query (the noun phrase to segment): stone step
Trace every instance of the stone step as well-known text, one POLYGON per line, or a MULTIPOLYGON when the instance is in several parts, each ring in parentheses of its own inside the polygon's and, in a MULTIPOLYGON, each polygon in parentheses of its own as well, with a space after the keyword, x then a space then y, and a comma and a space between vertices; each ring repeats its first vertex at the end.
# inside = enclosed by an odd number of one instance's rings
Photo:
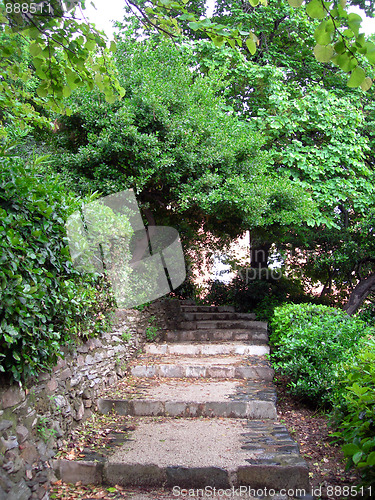
POLYGON ((270 350, 269 346, 265 344, 245 344, 242 342, 229 342, 227 343, 211 343, 207 344, 201 343, 165 343, 161 344, 151 343, 145 345, 144 350, 146 354, 159 355, 183 355, 187 356, 206 355, 210 355, 214 356, 221 355, 242 355, 261 356, 269 354, 270 350))
POLYGON ((172 330, 165 332, 164 339, 168 342, 207 342, 230 341, 242 341, 246 342, 249 341, 254 344, 258 343, 263 344, 268 342, 268 335, 267 331, 263 329, 253 330, 229 329, 200 329, 198 330, 172 330))
POLYGON ((189 304, 183 304, 182 302, 181 307, 181 311, 189 313, 193 312, 197 313, 206 312, 235 312, 235 310, 234 306, 200 306, 189 304))
POLYGON ((178 487, 195 489, 209 487, 224 489, 248 486, 254 490, 267 489, 275 492, 285 489, 297 497, 302 497, 310 492, 309 478, 307 465, 298 453, 298 449, 283 425, 277 423, 236 419, 169 419, 162 417, 160 421, 154 417, 134 417, 135 430, 129 431, 123 445, 118 446, 116 450, 108 450, 108 455, 98 460, 71 461, 62 459, 53 461, 53 469, 57 477, 66 483, 97 484, 150 487, 163 486, 169 488, 178 487))
POLYGON ((98 400, 98 411, 103 414, 108 414, 114 411, 120 415, 145 416, 204 417, 217 417, 263 419, 276 419, 276 392, 273 384, 269 383, 240 380, 223 380, 218 381, 194 379, 152 379, 150 383, 145 383, 143 379, 136 386, 123 384, 121 390, 116 392, 116 398, 110 397, 104 397, 98 400))
POLYGON ((213 320, 206 320, 204 321, 181 321, 179 325, 180 329, 185 330, 192 330, 201 329, 205 330, 210 329, 231 329, 258 330, 262 330, 267 331, 267 323, 258 321, 232 320, 221 320, 217 321, 213 320))
POLYGON ((256 320, 256 315, 252 313, 223 312, 182 312, 182 321, 201 321, 212 320, 216 321, 221 320, 256 320))
POLYGON ((238 356, 199 356, 193 357, 178 355, 180 356, 165 355, 160 357, 148 355, 142 355, 130 364, 127 370, 129 375, 136 377, 198 378, 220 378, 243 379, 254 379, 268 381, 272 381, 274 372, 266 358, 262 356, 255 356, 246 358, 242 358, 238 356))

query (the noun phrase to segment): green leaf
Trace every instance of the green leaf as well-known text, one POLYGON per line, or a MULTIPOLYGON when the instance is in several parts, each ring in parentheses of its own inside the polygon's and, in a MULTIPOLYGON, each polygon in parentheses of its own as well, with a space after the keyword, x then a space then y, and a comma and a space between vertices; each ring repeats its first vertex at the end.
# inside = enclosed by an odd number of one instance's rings
POLYGON ((366 77, 362 83, 361 84, 361 89, 365 91, 369 90, 371 88, 372 84, 372 79, 370 77, 366 77))
POLYGON ((367 465, 372 467, 375 466, 375 451, 374 451, 370 453, 367 458, 367 465))
POLYGON ((117 48, 117 46, 115 42, 113 41, 111 41, 110 46, 110 51, 112 52, 116 52, 117 48))
POLYGON ((356 453, 361 451, 359 447, 353 443, 348 443, 350 444, 345 444, 342 448, 342 450, 345 456, 352 456, 356 453))
POLYGON ((225 40, 223 36, 216 36, 218 37, 213 37, 212 39, 215 46, 220 48, 225 42, 225 40))
POLYGON ((352 456, 353 463, 354 462, 355 464, 359 464, 358 463, 361 459, 363 455, 363 453, 364 452, 360 451, 356 453, 352 456))
POLYGON ((318 27, 316 29, 314 33, 314 37, 316 41, 319 45, 326 45, 330 43, 332 39, 332 35, 331 32, 327 32, 326 29, 327 25, 328 25, 327 21, 322 21, 318 27))
POLYGON ((357 37, 358 36, 362 21, 362 17, 357 14, 353 13, 349 13, 348 18, 348 25, 354 33, 357 37))
POLYGON ((366 50, 367 48, 366 57, 371 64, 375 64, 375 44, 371 42, 366 42, 365 45, 366 50))
POLYGON ((95 40, 90 39, 88 40, 87 40, 84 46, 88 51, 91 51, 95 49, 96 45, 96 44, 95 40))
POLYGON ((189 26, 192 30, 196 31, 201 28, 200 27, 200 26, 198 22, 191 22, 190 21, 189 26))
POLYGON ((344 54, 341 54, 334 59, 334 62, 345 72, 349 72, 355 68, 358 64, 358 62, 356 59, 346 52, 342 53, 344 54))
POLYGON ((316 58, 319 62, 329 62, 331 59, 334 53, 334 49, 332 45, 329 45, 325 46, 317 44, 314 49, 314 54, 316 58))
POLYGON ((340 42, 335 43, 334 48, 337 53, 337 54, 341 54, 345 52, 346 48, 345 43, 342 41, 338 41, 340 42))
POLYGON ((347 85, 352 88, 355 88, 361 86, 366 77, 365 71, 360 67, 358 65, 352 72, 347 85))
POLYGON ((356 37, 356 41, 355 43, 357 47, 364 47, 365 45, 366 39, 364 34, 360 34, 360 35, 356 37))
POLYGON ((246 41, 246 45, 250 53, 253 55, 256 53, 256 45, 253 39, 252 38, 248 38, 246 41))
POLYGON ((360 387, 358 383, 354 383, 350 389, 355 395, 360 396, 364 394, 368 391, 368 388, 366 387, 360 387))
POLYGON ((42 51, 42 47, 38 44, 34 42, 35 43, 30 44, 29 49, 30 54, 34 57, 38 56, 42 51))
POLYGON ((288 4, 292 7, 298 8, 299 7, 303 4, 303 0, 288 0, 288 4))
POLYGON ((115 95, 113 94, 106 94, 105 97, 106 102, 110 103, 111 104, 115 103, 116 101, 117 100, 115 95))
POLYGON ((312 0, 312 1, 308 3, 306 7, 306 11, 311 18, 316 19, 323 19, 327 16, 327 12, 324 7, 324 6, 328 6, 331 4, 328 2, 324 2, 321 0, 312 0))
POLYGON ((36 91, 39 97, 43 98, 47 97, 48 93, 48 87, 45 83, 45 82, 43 83, 37 87, 36 91))
POLYGON ((349 29, 345 29, 347 30, 344 30, 343 35, 348 38, 350 39, 355 37, 355 35, 353 31, 354 30, 349 29))
POLYGON ((70 96, 72 91, 70 87, 68 86, 64 86, 63 91, 63 95, 64 97, 68 97, 70 96))

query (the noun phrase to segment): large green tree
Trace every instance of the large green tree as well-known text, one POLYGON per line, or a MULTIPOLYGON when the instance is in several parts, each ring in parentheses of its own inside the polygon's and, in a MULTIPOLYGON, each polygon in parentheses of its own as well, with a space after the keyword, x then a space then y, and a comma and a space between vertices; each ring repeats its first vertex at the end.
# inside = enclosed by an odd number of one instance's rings
POLYGON ((365 92, 347 87, 343 73, 329 65, 318 64, 307 47, 303 50, 304 43, 314 44, 314 30, 305 13, 291 9, 286 3, 272 2, 266 7, 260 7, 264 15, 258 17, 259 11, 253 8, 246 8, 244 2, 235 0, 217 3, 216 19, 227 23, 257 24, 262 44, 256 55, 242 54, 229 47, 214 48, 213 44, 203 39, 195 43, 195 57, 203 74, 220 71, 225 85, 222 94, 229 106, 257 132, 261 132, 266 141, 263 148, 270 153, 269 170, 288 176, 290 182, 310 193, 316 204, 311 222, 315 227, 299 224, 293 228, 278 224, 265 228, 256 228, 252 233, 253 263, 255 267, 267 266, 267 252, 274 242, 288 253, 288 262, 305 278, 325 284, 323 293, 328 294, 338 289, 348 294, 358 285, 355 309, 368 294, 374 265, 374 247, 359 236, 360 228, 367 227, 368 214, 373 210, 375 198, 374 185, 374 90, 365 92), (292 247, 297 248, 294 258, 290 258, 292 247), (358 295, 358 290, 363 288, 367 293, 358 295))
POLYGON ((247 122, 228 112, 224 100, 216 95, 223 82, 215 74, 207 78, 192 69, 190 53, 165 42, 133 41, 131 32, 117 46, 117 66, 126 95, 122 101, 112 104, 104 102, 100 93, 79 91, 70 98, 71 117, 59 118, 60 131, 54 136, 69 153, 56 154, 56 163, 79 191, 98 190, 105 194, 132 187, 142 202, 150 223, 170 224, 178 228, 186 242, 194 240, 202 229, 222 237, 234 237, 251 228, 291 223, 298 220, 306 220, 313 209, 309 194, 289 183, 287 176, 266 171, 269 157, 261 151, 262 139, 247 122))
MULTIPOLYGON (((21 3, 16 0, 0 0, 0 89, 1 93, 0 108, 0 133, 4 136, 7 123, 46 123, 40 109, 48 108, 56 111, 64 109, 64 98, 80 85, 91 89, 98 87, 110 102, 123 95, 123 89, 119 84, 106 47, 106 37, 85 21, 79 21, 68 9, 72 7, 84 8, 84 0, 37 2, 26 0, 21 3), (20 43, 20 37, 25 40, 31 60, 27 67, 18 66, 18 59, 25 49, 24 42, 20 43), (38 84, 30 90, 27 83, 34 74, 39 78, 38 84)), ((310 18, 321 21, 316 28, 314 54, 321 63, 332 62, 344 71, 351 74, 348 85, 369 88, 371 84, 367 66, 375 64, 375 44, 366 40, 361 31, 361 17, 355 14, 349 14, 344 0, 337 2, 326 2, 322 0, 312 0, 305 6, 310 18)), ((242 28, 241 23, 224 24, 204 17, 202 0, 124 0, 130 9, 149 27, 178 40, 181 33, 192 32, 203 33, 212 38, 217 46, 227 43, 232 46, 245 47, 252 55, 265 47, 263 38, 256 35, 259 25, 256 20, 248 27, 242 28)), ((242 10, 246 13, 255 7, 261 20, 263 15, 262 6, 258 6, 259 0, 250 0, 250 4, 241 1, 242 10)), ((373 1, 353 0, 349 4, 364 4, 368 13, 373 14, 373 1)), ((295 7, 303 4, 303 0, 289 0, 289 4, 295 7)), ((302 51, 313 49, 307 42, 302 51)), ((111 49, 115 50, 115 44, 111 42, 111 49)))
MULTIPOLYGON (((125 0, 135 15, 139 15, 142 22, 152 27, 159 27, 160 31, 172 37, 181 32, 181 23, 188 23, 189 28, 208 37, 219 47, 226 43, 232 46, 245 47, 248 52, 253 55, 257 52, 258 48, 264 49, 265 38, 259 26, 264 24, 264 9, 268 9, 267 0, 241 0, 226 2, 219 0, 217 12, 222 15, 218 18, 210 19, 204 16, 198 16, 194 11, 189 9, 190 2, 186 0, 165 0, 159 1, 125 0), (248 16, 255 12, 250 22, 248 16)), ((371 87, 372 80, 366 73, 367 67, 375 65, 375 44, 367 40, 361 28, 362 18, 357 14, 347 12, 351 5, 366 5, 366 13, 372 16, 374 3, 355 0, 348 3, 344 0, 334 2, 319 0, 288 0, 288 5, 294 8, 306 9, 306 13, 315 26, 313 51, 316 59, 322 63, 333 63, 343 71, 350 74, 348 85, 352 87, 361 87, 365 90, 371 87)), ((280 0, 275 2, 276 6, 285 11, 286 2, 280 0)), ((274 30, 279 26, 273 25, 274 30)), ((195 7, 197 2, 192 2, 195 7)))

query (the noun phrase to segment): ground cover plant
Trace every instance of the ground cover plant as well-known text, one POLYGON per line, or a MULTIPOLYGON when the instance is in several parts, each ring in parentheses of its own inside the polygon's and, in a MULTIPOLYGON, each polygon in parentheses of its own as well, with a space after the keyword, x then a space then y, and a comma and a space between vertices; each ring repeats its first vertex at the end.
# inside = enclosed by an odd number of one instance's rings
POLYGON ((342 397, 336 401, 332 419, 333 423, 338 429, 334 434, 340 441, 344 442, 343 451, 348 460, 347 463, 348 467, 355 466, 362 472, 363 484, 367 487, 375 488, 375 340, 374 336, 368 336, 361 340, 359 349, 348 363, 344 364, 343 376, 341 382, 342 388, 342 397))
POLYGON ((290 388, 292 393, 317 405, 332 405, 338 395, 340 376, 344 361, 349 361, 358 347, 360 339, 373 331, 364 322, 354 317, 349 316, 341 310, 327 306, 311 304, 288 304, 275 309, 271 324, 272 332, 270 338, 271 343, 274 347, 272 358, 275 368, 282 373, 290 377, 290 388))
POLYGON ((348 316, 345 312, 333 307, 311 304, 285 304, 275 309, 271 324, 272 332, 270 338, 273 349, 271 357, 275 369, 288 380, 288 386, 291 394, 314 407, 324 407, 329 413, 334 432, 331 434, 342 447, 343 454, 347 459, 347 468, 356 467, 362 476, 362 486, 369 488, 375 486, 374 466, 375 462, 375 353, 374 328, 359 318, 348 316))

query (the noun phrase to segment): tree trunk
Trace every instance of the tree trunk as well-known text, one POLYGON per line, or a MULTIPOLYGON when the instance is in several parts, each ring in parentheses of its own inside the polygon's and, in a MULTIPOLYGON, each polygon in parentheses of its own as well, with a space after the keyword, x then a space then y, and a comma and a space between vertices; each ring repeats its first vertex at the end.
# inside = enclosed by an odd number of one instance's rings
POLYGON ((271 243, 264 241, 264 239, 256 235, 252 230, 250 233, 250 262, 251 268, 260 269, 264 269, 268 267, 269 251, 271 247, 271 243))
POLYGON ((355 313, 370 293, 375 290, 375 272, 367 278, 361 280, 356 286, 352 292, 347 303, 345 304, 344 309, 349 316, 355 313))

